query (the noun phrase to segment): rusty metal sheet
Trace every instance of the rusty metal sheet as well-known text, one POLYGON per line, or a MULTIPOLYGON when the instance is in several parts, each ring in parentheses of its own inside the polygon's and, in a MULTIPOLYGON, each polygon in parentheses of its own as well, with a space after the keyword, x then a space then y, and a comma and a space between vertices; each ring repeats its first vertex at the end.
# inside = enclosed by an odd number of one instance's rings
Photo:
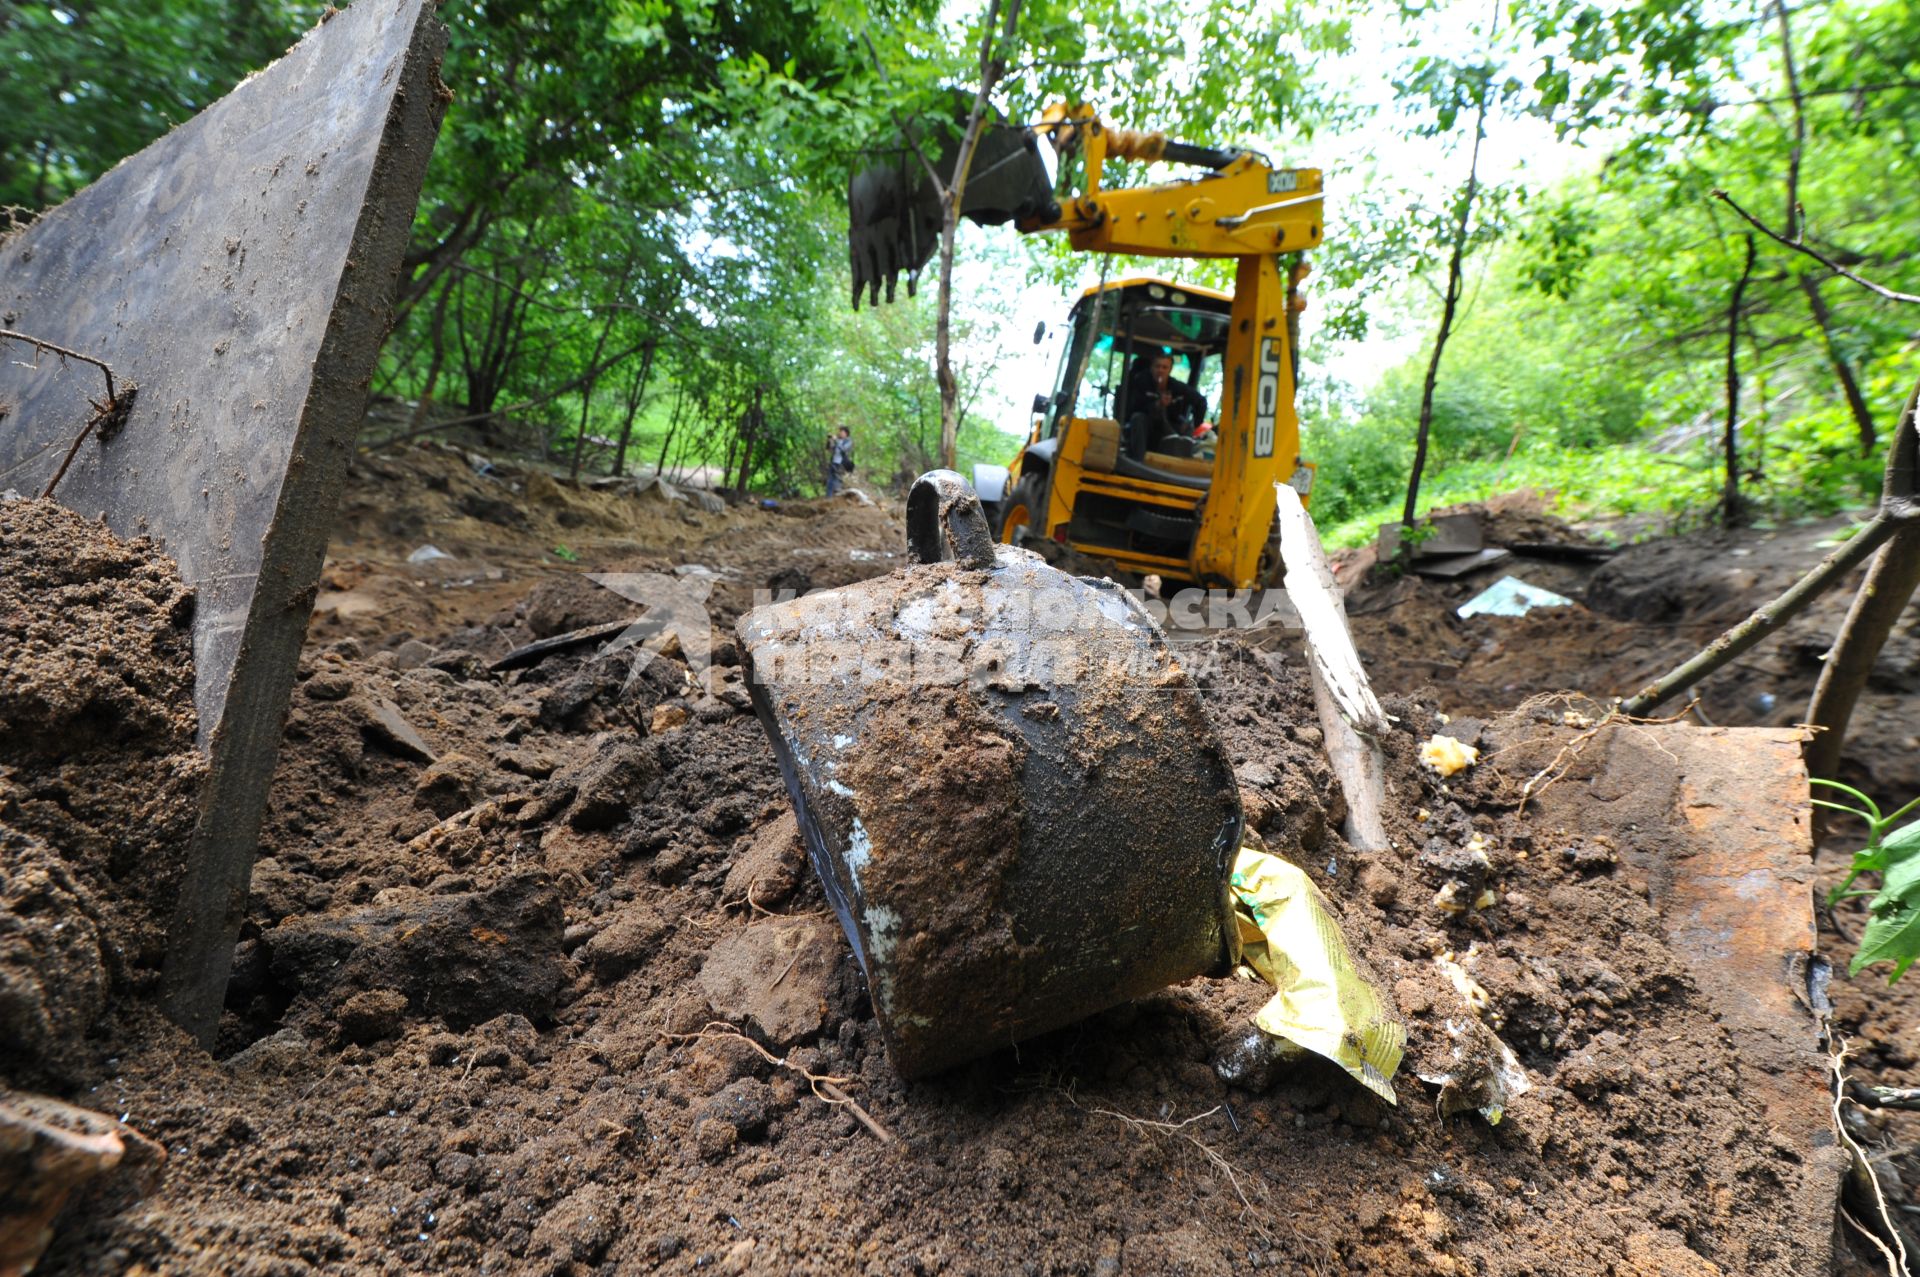
POLYGON ((1829 1135, 1825 1058, 1815 1047, 1818 1028, 1807 1002, 1808 961, 1817 948, 1808 779, 1802 756, 1804 734, 1793 728, 1687 728, 1672 726, 1657 731, 1659 740, 1682 757, 1676 803, 1687 837, 1677 841, 1677 855, 1649 867, 1653 901, 1662 914, 1671 943, 1693 960, 1695 978, 1732 1034, 1748 1072, 1744 1079, 1770 1121, 1808 1146, 1829 1135))
POLYGON ((1710 728, 1668 723, 1610 732, 1599 765, 1583 784, 1571 777, 1545 791, 1539 799, 1543 825, 1611 831, 1626 850, 1627 862, 1644 880, 1670 946, 1687 960, 1688 978, 1705 998, 1737 1057, 1739 1093, 1784 1156, 1775 1163, 1784 1224, 1792 1230, 1807 1272, 1828 1270, 1832 1211, 1845 1162, 1831 1127, 1827 1058, 1820 1047, 1821 1025, 1812 1005, 1825 995, 1808 987, 1818 976, 1808 776, 1802 759, 1803 735, 1797 728, 1710 728))
MULTIPOLYGON (((284 57, 0 247, 0 325, 103 359, 139 391, 122 427, 81 447, 55 496, 124 535, 155 536, 197 593, 194 633, 200 741, 212 764, 173 931, 167 976, 169 1009, 204 1039, 217 1017, 299 646, 425 172, 448 95, 437 74, 447 39, 427 0, 362 0, 320 24, 284 57)), ((37 495, 60 463, 102 389, 96 369, 10 345, 0 368, 0 487, 37 495)))

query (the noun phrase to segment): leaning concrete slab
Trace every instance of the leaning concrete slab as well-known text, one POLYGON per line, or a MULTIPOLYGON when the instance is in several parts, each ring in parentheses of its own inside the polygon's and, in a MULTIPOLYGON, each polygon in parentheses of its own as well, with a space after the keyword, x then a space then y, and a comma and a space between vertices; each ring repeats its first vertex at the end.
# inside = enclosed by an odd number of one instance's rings
MULTIPOLYGON (((169 1012, 204 1041, 216 1024, 300 643, 433 143, 449 96, 437 75, 447 39, 429 0, 361 0, 318 26, 284 57, 0 247, 0 325, 104 360, 139 391, 122 426, 83 444, 56 490, 59 501, 128 535, 154 535, 198 593, 194 632, 200 741, 210 758, 209 776, 171 936, 165 986, 169 1012)), ((0 487, 37 495, 62 462, 102 387, 97 369, 10 345, 0 366, 0 487)))

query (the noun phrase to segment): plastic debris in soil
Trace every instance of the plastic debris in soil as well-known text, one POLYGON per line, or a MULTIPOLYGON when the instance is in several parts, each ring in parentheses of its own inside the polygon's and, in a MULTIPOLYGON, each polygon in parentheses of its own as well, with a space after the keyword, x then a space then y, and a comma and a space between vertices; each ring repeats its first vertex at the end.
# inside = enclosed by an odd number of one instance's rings
POLYGON ((1463 618, 1479 615, 1521 617, 1536 609, 1571 606, 1573 601, 1563 596, 1510 575, 1504 577, 1457 609, 1457 615, 1463 618))
POLYGON ((1340 928, 1307 875, 1295 865, 1251 846, 1240 848, 1230 880, 1241 938, 1243 960, 1276 988, 1273 997, 1256 1013, 1256 1024, 1263 1032, 1328 1058, 1388 1104, 1398 1104, 1391 1080, 1404 1054, 1406 1033, 1377 989, 1356 970, 1340 928))

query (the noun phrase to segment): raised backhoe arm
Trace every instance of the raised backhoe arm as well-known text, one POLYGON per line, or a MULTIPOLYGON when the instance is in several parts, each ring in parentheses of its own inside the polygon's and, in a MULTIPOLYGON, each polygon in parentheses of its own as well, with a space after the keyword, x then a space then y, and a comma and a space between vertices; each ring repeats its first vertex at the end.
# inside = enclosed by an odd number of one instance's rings
POLYGON ((1252 150, 1201 147, 1169 140, 1163 134, 1110 127, 1089 108, 1054 106, 1033 131, 1058 157, 1062 172, 1077 162, 1085 172, 1078 192, 1061 201, 1058 212, 1049 217, 1027 216, 1016 222, 1022 232, 1065 230, 1076 250, 1182 258, 1245 257, 1304 251, 1321 243, 1321 172, 1311 169, 1275 169, 1252 150), (1145 187, 1105 189, 1100 184, 1107 159, 1192 164, 1208 171, 1199 176, 1145 187))
MULTIPOLYGON (((1279 259, 1317 247, 1322 240, 1323 180, 1318 169, 1276 168, 1251 150, 1210 148, 1173 141, 1161 134, 1110 127, 1090 107, 1055 105, 1032 127, 991 123, 982 134, 960 214, 988 225, 1012 221, 1022 233, 1063 232, 1080 251, 1167 258, 1234 258, 1238 262, 1218 415, 1215 463, 1205 497, 1194 510, 1199 522, 1185 574, 1199 584, 1240 588, 1257 583, 1275 509, 1273 482, 1291 482, 1306 495, 1312 476, 1299 457, 1289 310, 1295 278, 1279 259), (1202 170, 1195 176, 1147 186, 1110 189, 1101 185, 1107 160, 1191 164, 1202 170), (1041 148, 1051 151, 1061 183, 1051 181, 1041 148)), ((891 300, 894 274, 915 272, 929 260, 938 240, 941 209, 930 180, 907 189, 896 166, 879 166, 855 177, 850 195, 856 300, 864 286, 874 298, 883 277, 891 300)), ((1043 516, 1038 531, 1049 536, 1058 523, 1043 516)))

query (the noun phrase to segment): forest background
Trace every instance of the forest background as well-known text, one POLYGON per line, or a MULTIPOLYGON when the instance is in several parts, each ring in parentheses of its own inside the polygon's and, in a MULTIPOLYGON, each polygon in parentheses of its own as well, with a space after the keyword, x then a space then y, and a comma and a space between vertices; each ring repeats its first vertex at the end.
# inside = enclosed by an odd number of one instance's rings
MULTIPOLYGON (((1420 508, 1531 486, 1552 491, 1564 509, 1658 531, 1709 519, 1783 520, 1872 505, 1892 424, 1920 370, 1915 309, 1840 276, 1857 273, 1894 292, 1920 292, 1920 6, 1909 0, 1688 0, 1274 5, 1266 0, 1024 0, 993 102, 1016 122, 1058 99, 1095 103, 1109 119, 1207 145, 1246 145, 1328 176, 1327 244, 1313 262, 1300 394, 1304 450, 1320 466, 1314 513, 1335 540, 1357 540, 1400 512, 1421 420, 1431 425, 1420 508)), ((925 0, 448 0, 450 113, 433 160, 375 390, 389 401, 370 435, 464 428, 583 473, 666 471, 745 493, 807 496, 822 487, 824 438, 842 424, 856 437, 861 483, 895 486, 938 460, 932 280, 898 305, 851 310, 845 240, 847 175, 903 122, 944 117, 955 89, 978 84, 981 35, 1007 6, 925 0)), ((7 0, 0 16, 0 202, 21 219, 60 201, 281 53, 325 8, 286 0, 7 0)), ((954 300, 961 464, 1007 461, 1026 431, 1032 394, 1050 389, 1059 323, 1079 289, 1142 264, 1073 256, 1057 238, 964 227, 954 300)), ((1203 263, 1156 263, 1198 283, 1215 278, 1203 263)), ((1177 175, 1159 164, 1118 174, 1124 184, 1177 175)))

